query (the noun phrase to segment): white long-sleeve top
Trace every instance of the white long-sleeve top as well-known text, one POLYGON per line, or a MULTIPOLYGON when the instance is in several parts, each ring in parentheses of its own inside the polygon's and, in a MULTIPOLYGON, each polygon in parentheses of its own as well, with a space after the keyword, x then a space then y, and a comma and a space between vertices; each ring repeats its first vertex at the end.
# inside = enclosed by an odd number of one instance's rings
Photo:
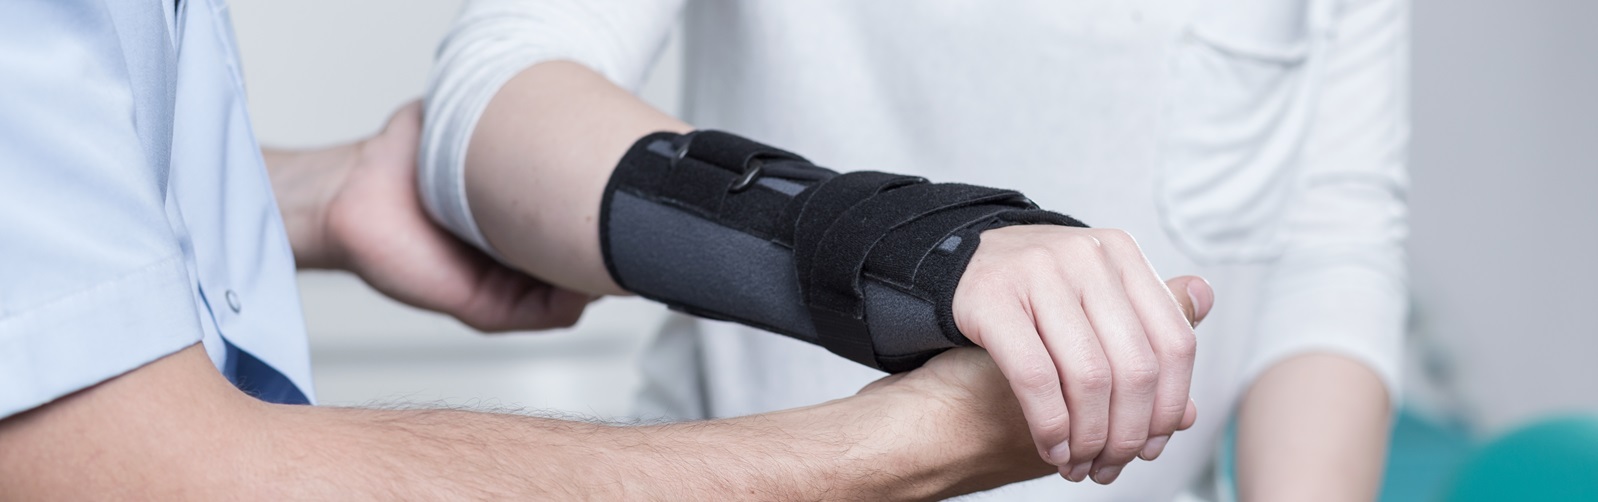
MULTIPOLYGON (((1044 207, 1133 234, 1161 275, 1205 275, 1218 291, 1216 309, 1200 329, 1193 393, 1202 415, 1194 429, 1177 435, 1157 462, 1133 464, 1113 486, 1074 485, 1053 477, 1003 489, 1003 500, 1171 499, 1204 479, 1231 409, 1257 374, 1288 357, 1313 351, 1341 354, 1370 366, 1395 394, 1407 301, 1405 272, 1408 6, 1405 0, 1272 0, 1012 1, 742 2, 698 0, 480 0, 469 3, 442 48, 428 95, 421 172, 425 200, 436 219, 485 249, 461 187, 463 163, 473 127, 491 97, 510 77, 538 62, 561 59, 583 62, 627 89, 638 88, 680 14, 684 19, 686 75, 683 118, 697 127, 728 130, 796 152, 835 170, 871 169, 1021 190, 1044 207)), ((731 324, 680 318, 670 320, 644 362, 647 378, 642 414, 683 418, 740 415, 809 404, 849 395, 880 374, 803 343, 731 324)))

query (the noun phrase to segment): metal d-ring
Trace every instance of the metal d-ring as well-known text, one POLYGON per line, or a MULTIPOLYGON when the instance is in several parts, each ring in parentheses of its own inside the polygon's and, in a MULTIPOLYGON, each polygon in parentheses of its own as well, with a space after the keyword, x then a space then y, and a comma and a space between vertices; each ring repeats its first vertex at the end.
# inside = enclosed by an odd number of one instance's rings
POLYGON ((738 193, 746 190, 754 184, 761 175, 763 170, 763 163, 759 158, 751 160, 741 176, 735 180, 727 190, 732 193, 738 193))

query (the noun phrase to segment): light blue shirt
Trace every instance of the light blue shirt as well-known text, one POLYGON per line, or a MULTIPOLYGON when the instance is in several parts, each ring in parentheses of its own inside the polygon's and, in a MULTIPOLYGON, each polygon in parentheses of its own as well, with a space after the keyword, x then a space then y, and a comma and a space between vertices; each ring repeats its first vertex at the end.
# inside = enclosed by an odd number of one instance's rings
POLYGON ((183 0, 175 11, 172 0, 10 0, 0 3, 0 418, 31 409, 134 369, 196 343, 202 343, 216 366, 238 386, 275 402, 308 402, 312 393, 305 327, 295 286, 293 258, 250 123, 227 8, 222 0, 183 0))

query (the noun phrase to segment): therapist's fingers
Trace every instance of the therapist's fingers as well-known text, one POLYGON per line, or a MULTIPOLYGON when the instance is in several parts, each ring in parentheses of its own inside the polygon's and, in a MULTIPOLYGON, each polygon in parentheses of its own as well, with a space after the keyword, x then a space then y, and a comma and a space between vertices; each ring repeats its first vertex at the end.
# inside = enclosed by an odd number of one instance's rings
POLYGON ((1165 282, 1168 290, 1177 302, 1184 316, 1192 327, 1197 327, 1207 316, 1213 307, 1215 295, 1212 287, 1204 278, 1197 276, 1188 275, 1171 278, 1165 282))
POLYGON ((1191 399, 1189 399, 1183 418, 1177 430, 1186 430, 1192 427, 1196 423, 1197 413, 1196 403, 1191 399))
POLYGON ((597 297, 551 285, 543 281, 494 262, 490 268, 479 275, 474 290, 453 314, 461 321, 481 331, 488 332, 569 327, 579 320, 587 305, 597 297))
POLYGON ((421 103, 411 102, 397 111, 378 134, 355 145, 354 163, 326 209, 327 234, 339 250, 342 266, 358 274, 372 287, 390 297, 410 305, 447 314, 480 331, 491 332, 566 327, 575 323, 593 296, 561 288, 505 266, 451 234, 428 218, 417 193, 416 159, 421 123, 421 103))

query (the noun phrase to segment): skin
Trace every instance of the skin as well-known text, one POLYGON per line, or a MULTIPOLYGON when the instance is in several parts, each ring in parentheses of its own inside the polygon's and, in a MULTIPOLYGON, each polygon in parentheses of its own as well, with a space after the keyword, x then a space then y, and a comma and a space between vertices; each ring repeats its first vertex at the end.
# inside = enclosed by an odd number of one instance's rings
MULTIPOLYGON (((348 269, 356 272, 386 294, 422 308, 448 313, 481 331, 500 331, 568 326, 577 320, 590 295, 554 286, 499 263, 455 239, 427 219, 415 197, 414 142, 419 132, 420 108, 413 104, 400 110, 381 133, 362 142, 320 150, 265 152, 297 258, 302 267, 348 269), (428 263, 434 266, 414 267, 409 263, 428 263)), ((1385 388, 1370 369, 1341 355, 1313 354, 1286 360, 1261 375, 1245 395, 1238 413, 1238 489, 1242 500, 1369 500, 1379 490, 1390 412, 1385 388)), ((1179 299, 1193 299, 1205 313, 1214 302, 1212 291, 1184 277, 1169 287, 1179 299)), ((1077 481, 1086 477, 1090 464, 1076 464, 1066 477, 1077 481)), ((1156 436, 1144 447, 1156 456, 1169 438, 1156 436)), ((657 127, 677 131, 687 126, 661 120, 657 127)), ((478 212, 480 221, 500 216, 478 212)), ((586 92, 607 92, 602 88, 586 87, 586 92)), ((588 289, 606 291, 604 282, 588 289)), ((1190 406, 1183 423, 1193 420, 1190 406)), ((974 260, 972 270, 987 262, 974 260)), ((985 234, 985 246, 996 242, 985 234)), ((578 212, 561 217, 585 217, 578 212)), ((572 243, 552 240, 548 245, 572 243)), ((564 269, 547 271, 558 276, 564 269)), ((610 147, 626 148, 620 141, 610 147)))
POLYGON ((1287 359, 1263 373, 1247 393, 1239 410, 1237 443, 1237 488, 1240 501, 1343 501, 1374 500, 1379 492, 1388 440, 1391 412, 1384 384, 1369 368, 1344 356, 1313 353, 1287 359))
MULTIPOLYGON (((622 426, 457 410, 383 410, 275 405, 246 396, 225 380, 197 345, 38 408, 0 421, 0 500, 120 498, 162 500, 404 499, 441 498, 712 500, 733 499, 935 500, 1045 475, 1057 467, 1039 461, 1020 406, 994 361, 979 349, 950 350, 916 371, 881 379, 855 396, 805 408, 732 419, 668 425, 622 426)), ((309 152, 267 152, 268 166, 296 259, 304 266, 350 269, 389 295, 487 329, 523 329, 571 324, 591 296, 555 287, 493 262, 454 240, 422 216, 413 183, 417 109, 404 108, 377 137, 358 143, 309 152), (367 226, 339 223, 343 219, 378 218, 367 226)), ((1182 296, 1179 313, 1200 319, 1209 309, 1182 296)), ((1168 285, 1178 292, 1202 283, 1195 278, 1177 278, 1168 285)))
POLYGON ((417 197, 415 165, 420 126, 420 105, 412 103, 399 110, 380 133, 364 141, 320 150, 296 151, 265 149, 263 153, 299 268, 351 270, 383 294, 416 307, 447 313, 473 328, 487 332, 565 327, 575 323, 592 296, 557 287, 501 264, 455 238, 428 218, 417 197))
MULTIPOLYGON (((1133 458, 1155 459, 1173 433, 1190 423, 1196 412, 1188 395, 1196 346, 1193 330, 1131 236, 1121 230, 1029 225, 987 231, 957 288, 953 308, 958 328, 995 358, 1019 399, 1040 457, 1054 464, 1065 478, 1110 483, 1133 458)), ((476 126, 466 158, 466 189, 474 217, 492 246, 515 267, 564 288, 595 294, 623 294, 604 269, 596 225, 603 189, 616 163, 636 139, 654 131, 688 132, 692 127, 655 109, 579 63, 557 61, 537 64, 520 73, 498 92, 476 126)), ((1212 301, 1210 287, 1199 281, 1191 288, 1212 301)))
POLYGON ((943 498, 1046 474, 1053 469, 1035 458, 1015 403, 988 358, 975 348, 949 352, 917 371, 849 398, 789 411, 711 422, 631 427, 450 410, 370 410, 266 404, 239 392, 218 373, 198 345, 51 404, 0 423, 0 500, 92 500, 109 496, 136 500, 561 499, 717 500, 734 498, 916 500, 943 498))

